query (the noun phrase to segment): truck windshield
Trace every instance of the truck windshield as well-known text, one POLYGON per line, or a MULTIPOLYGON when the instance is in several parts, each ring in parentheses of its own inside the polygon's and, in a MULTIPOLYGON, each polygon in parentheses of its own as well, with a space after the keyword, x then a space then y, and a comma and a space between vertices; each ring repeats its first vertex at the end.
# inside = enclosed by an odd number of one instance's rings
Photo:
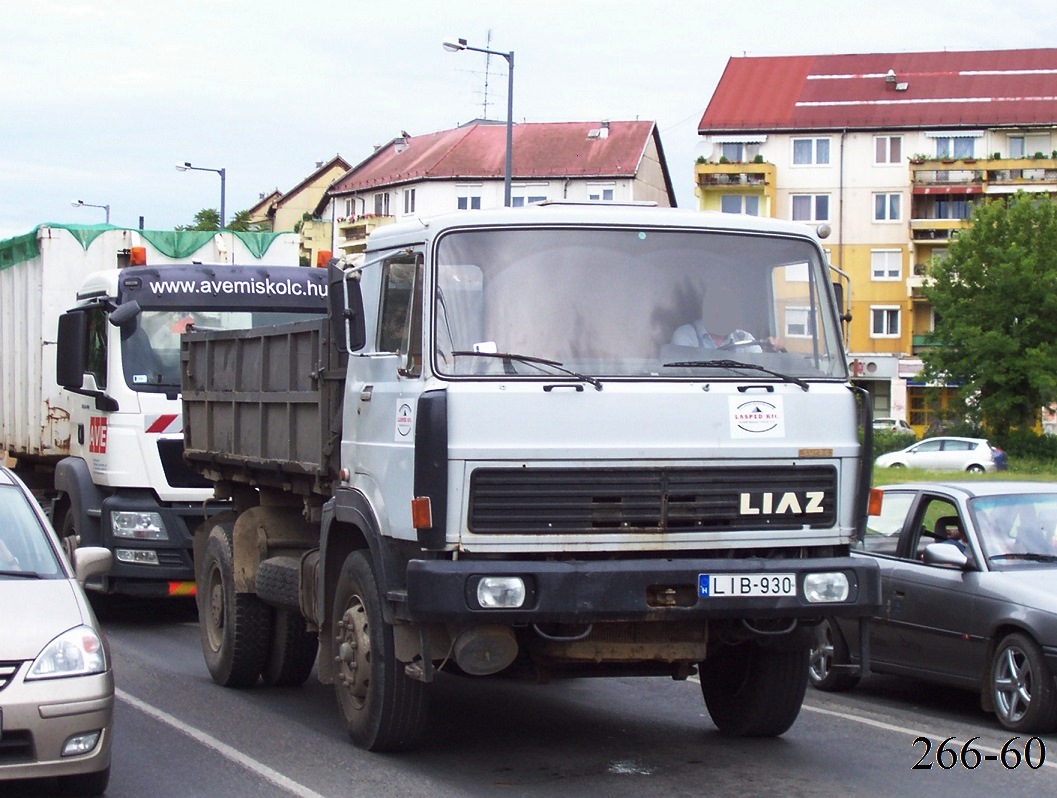
POLYGON ((808 239, 764 234, 678 229, 534 229, 453 231, 439 240, 435 258, 433 318, 434 368, 441 375, 552 378, 560 373, 528 358, 551 360, 580 374, 597 377, 700 379, 737 378, 770 379, 765 371, 733 369, 731 361, 761 366, 785 376, 807 379, 845 379, 847 374, 838 325, 820 249, 808 239))
POLYGON ((213 310, 169 310, 145 309, 138 316, 134 325, 130 324, 122 331, 121 340, 122 362, 126 384, 134 390, 145 392, 171 392, 180 388, 180 367, 181 335, 190 325, 197 329, 240 329, 286 323, 319 316, 319 313, 239 310, 235 311, 213 310))

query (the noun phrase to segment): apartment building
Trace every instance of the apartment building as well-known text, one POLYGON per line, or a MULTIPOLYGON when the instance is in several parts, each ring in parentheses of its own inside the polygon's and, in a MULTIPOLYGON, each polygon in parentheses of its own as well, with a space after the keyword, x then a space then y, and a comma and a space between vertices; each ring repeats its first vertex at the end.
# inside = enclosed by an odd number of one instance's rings
MULTIPOLYGON (((935 418, 919 375, 925 338, 935 325, 934 313, 920 290, 931 263, 944 256, 951 237, 968 225, 974 202, 1022 190, 1057 198, 1057 49, 731 58, 699 124, 702 154, 695 167, 697 200, 700 209, 779 217, 830 226, 825 244, 832 265, 850 276, 848 342, 850 366, 857 382, 872 393, 875 414, 907 419, 920 434, 935 418)), ((943 391, 941 404, 953 401, 953 391, 943 391)))
MULTIPOLYGON (((368 233, 377 226, 396 220, 470 209, 503 207, 505 199, 506 124, 477 120, 457 128, 415 136, 405 133, 380 147, 336 181, 316 208, 317 217, 334 221, 333 253, 340 256, 362 252, 368 233)), ((675 206, 676 200, 656 125, 649 121, 518 123, 513 128, 511 203, 514 207, 547 200, 653 201, 662 206, 675 206)))

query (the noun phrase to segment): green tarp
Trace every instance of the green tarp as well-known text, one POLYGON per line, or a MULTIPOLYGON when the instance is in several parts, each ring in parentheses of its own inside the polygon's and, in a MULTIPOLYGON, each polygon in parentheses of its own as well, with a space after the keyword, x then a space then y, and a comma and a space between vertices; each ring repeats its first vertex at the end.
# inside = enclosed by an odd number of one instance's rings
MULTIPOLYGON (((39 256, 38 230, 42 227, 66 229, 81 245, 86 251, 97 237, 108 230, 128 230, 132 229, 103 224, 92 225, 47 223, 39 226, 29 233, 0 241, 0 270, 39 256)), ((217 231, 179 230, 166 231, 156 230, 135 230, 160 252, 170 258, 183 259, 188 257, 211 241, 217 231)), ((224 230, 238 238, 255 258, 261 259, 274 241, 282 233, 232 231, 224 230)))

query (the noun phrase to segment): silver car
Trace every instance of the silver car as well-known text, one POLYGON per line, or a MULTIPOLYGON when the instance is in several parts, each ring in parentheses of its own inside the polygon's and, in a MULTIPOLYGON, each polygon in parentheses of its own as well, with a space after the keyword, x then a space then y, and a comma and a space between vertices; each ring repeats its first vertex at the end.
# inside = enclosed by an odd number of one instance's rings
MULTIPOLYGON (((882 604, 869 626, 870 666, 873 671, 913 677, 978 691, 984 709, 993 712, 1002 726, 1021 735, 1057 730, 1057 492, 1055 483, 976 481, 961 483, 917 483, 882 487, 882 507, 868 518, 867 533, 854 555, 876 559, 881 569, 882 604)), ((808 675, 814 687, 832 691, 849 689, 857 683, 860 645, 857 626, 825 620, 817 628, 808 675)))
POLYGON ((58 777, 65 791, 96 796, 106 790, 110 772, 114 683, 107 644, 82 588, 83 580, 107 572, 111 555, 105 548, 78 549, 76 573, 67 563, 53 531, 35 498, 11 471, 0 466, 0 787, 6 781, 58 777))

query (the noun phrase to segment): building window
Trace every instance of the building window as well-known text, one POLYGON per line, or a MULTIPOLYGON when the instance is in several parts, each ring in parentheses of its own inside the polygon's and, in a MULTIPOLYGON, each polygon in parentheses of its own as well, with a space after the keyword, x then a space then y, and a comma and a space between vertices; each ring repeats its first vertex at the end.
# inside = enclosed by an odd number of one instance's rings
POLYGON ((481 197, 478 195, 465 195, 457 197, 457 208, 460 210, 477 210, 481 208, 481 197))
POLYGON ((784 334, 786 338, 807 337, 810 335, 809 321, 810 321, 810 309, 807 307, 802 307, 790 306, 785 309, 785 330, 784 334))
POLYGON ((803 195, 792 195, 792 219, 796 221, 829 221, 829 202, 830 198, 828 194, 805 194, 803 195))
POLYGON ((511 196, 511 207, 522 207, 527 204, 537 203, 546 201, 547 197, 544 195, 531 195, 527 196, 511 196))
POLYGON ((375 215, 388 216, 390 211, 389 202, 389 193, 380 193, 374 195, 374 211, 375 215))
POLYGON ((615 199, 614 187, 614 183, 596 183, 587 185, 588 197, 589 201, 611 201, 615 199))
POLYGON ((937 158, 953 158, 957 159, 961 158, 974 157, 975 137, 955 136, 953 137, 937 137, 935 140, 937 158))
POLYGON ((1009 156, 1012 159, 1017 159, 1024 158, 1026 153, 1024 136, 1008 136, 1009 156))
POLYGON ((935 219, 959 219, 968 220, 971 216, 973 206, 970 200, 964 197, 958 197, 954 195, 937 197, 935 204, 935 219))
POLYGON ((794 138, 792 142, 793 146, 793 165, 828 165, 830 161, 830 138, 794 138))
POLYGON ((899 193, 874 193, 874 221, 883 222, 895 222, 900 221, 901 215, 901 203, 902 195, 899 193))
POLYGON ((352 218, 353 215, 354 201, 352 197, 344 199, 345 205, 345 218, 352 218))
POLYGON ((893 281, 901 279, 902 271, 902 252, 898 250, 871 250, 871 273, 873 281, 893 281))
POLYGON ((721 157, 733 163, 741 162, 744 160, 745 146, 743 143, 726 142, 721 145, 721 157))
POLYGON ((873 306, 871 310, 871 338, 895 338, 900 336, 900 308, 893 306, 873 306))
POLYGON ((731 214, 740 214, 754 216, 760 216, 760 206, 759 197, 754 195, 721 195, 721 212, 731 214))
POLYGON ((415 213, 416 195, 416 188, 410 188, 403 191, 404 214, 406 215, 415 213))
POLYGON ((898 136, 878 136, 874 138, 875 146, 875 165, 881 165, 900 164, 902 159, 901 150, 902 137, 898 136))

